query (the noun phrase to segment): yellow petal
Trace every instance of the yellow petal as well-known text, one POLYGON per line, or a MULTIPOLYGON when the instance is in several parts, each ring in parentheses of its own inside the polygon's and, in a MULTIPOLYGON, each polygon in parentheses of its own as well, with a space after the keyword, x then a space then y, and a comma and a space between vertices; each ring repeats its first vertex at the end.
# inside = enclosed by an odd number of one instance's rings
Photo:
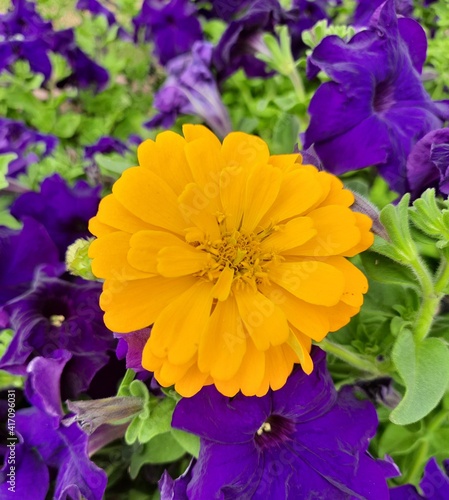
POLYGON ((99 221, 97 216, 95 216, 89 220, 88 228, 90 233, 97 237, 98 237, 117 231, 117 229, 113 227, 103 223, 99 221))
POLYGON ((231 297, 224 302, 218 302, 210 318, 208 327, 201 338, 198 355, 198 366, 201 371, 205 373, 210 373, 213 378, 225 381, 233 378, 240 367, 244 355, 246 351, 246 346, 247 342, 243 326, 239 317, 236 303, 233 297, 231 297))
POLYGON ((298 357, 300 361, 301 366, 303 370, 306 374, 310 374, 313 370, 313 362, 310 356, 311 343, 309 338, 303 335, 299 331, 292 329, 288 342, 288 344, 298 357))
POLYGON ((104 320, 107 327, 113 331, 120 333, 131 332, 151 325, 166 306, 175 298, 193 286, 197 282, 197 278, 190 277, 172 278, 156 277, 130 281, 117 279, 111 280, 106 280, 100 299, 100 306, 105 312, 104 320))
POLYGON ((221 272, 219 277, 212 290, 212 296, 220 301, 226 301, 230 293, 233 281, 234 275, 234 270, 226 266, 221 272))
POLYGON ((266 357, 265 352, 258 350, 250 340, 247 343, 247 351, 245 354, 239 373, 241 384, 241 391, 246 396, 254 396, 263 382, 266 366, 265 359, 266 357))
POLYGON ((188 362, 182 365, 175 365, 171 363, 166 359, 163 363, 160 369, 157 373, 157 379, 158 383, 165 387, 171 386, 184 377, 189 368, 196 362, 193 358, 188 362))
POLYGON ((246 207, 246 185, 248 177, 254 168, 250 167, 245 168, 237 167, 225 167, 220 173, 220 199, 223 213, 225 217, 225 223, 227 231, 231 232, 241 227, 244 211, 246 207))
POLYGON ((107 234, 93 241, 90 245, 88 255, 93 259, 92 264, 92 270, 95 276, 105 279, 109 278, 126 280, 148 278, 151 274, 140 271, 129 264, 127 260, 127 254, 129 249, 131 234, 119 231, 107 234))
POLYGON ((262 350, 267 350, 272 345, 279 345, 283 343, 287 340, 289 333, 289 327, 285 315, 279 307, 258 291, 255 291, 247 285, 236 291, 235 296, 240 314, 243 322, 257 349, 262 350))
POLYGON ((261 291, 282 309, 286 316, 288 322, 314 340, 319 341, 323 339, 330 330, 330 322, 325 307, 312 304, 299 299, 287 291, 274 284, 270 285, 260 285, 261 291))
POLYGON ((277 224, 287 219, 305 214, 316 206, 328 193, 330 186, 330 181, 321 182, 318 172, 299 166, 298 168, 284 175, 276 201, 260 222, 261 226, 267 226, 271 223, 277 224))
POLYGON ((204 194, 208 198, 210 206, 216 206, 219 199, 219 188, 220 172, 224 165, 220 152, 221 146, 218 140, 212 140, 208 137, 203 137, 187 143, 185 149, 185 153, 193 182, 199 185, 204 194))
POLYGON ((270 156, 267 144, 261 139, 255 136, 240 132, 232 132, 225 137, 221 150, 221 155, 223 159, 225 166, 248 168, 249 166, 268 164, 270 156))
POLYGON ((286 251, 285 255, 308 256, 319 257, 331 255, 338 255, 353 247, 360 240, 361 236, 360 230, 357 225, 354 213, 348 208, 336 205, 319 208, 310 212, 308 216, 313 222, 313 226, 317 230, 317 234, 299 247, 286 251))
POLYGON ((331 306, 336 304, 340 299, 344 290, 345 282, 343 273, 330 264, 318 261, 303 261, 301 262, 284 262, 272 267, 269 273, 269 279, 273 281, 291 293, 296 297, 312 304, 331 306))
POLYGON ((191 183, 186 186, 178 198, 179 208, 188 226, 193 225, 201 229, 206 238, 213 241, 220 238, 220 231, 215 214, 218 209, 217 200, 213 201, 213 198, 206 196, 198 184, 191 183))
POLYGON ((279 169, 285 173, 298 168, 298 161, 302 156, 299 154, 282 154, 278 155, 271 155, 269 160, 269 164, 279 169))
POLYGON ((212 131, 203 125, 187 124, 182 126, 183 134, 187 142, 191 142, 198 139, 203 138, 207 138, 211 142, 215 142, 215 147, 219 146, 220 148, 221 144, 219 140, 212 131))
POLYGON ((363 296, 368 290, 368 281, 364 274, 354 265, 346 259, 342 257, 331 257, 326 259, 326 263, 330 264, 343 273, 345 281, 344 290, 340 300, 352 307, 360 307, 363 303, 363 296))
POLYGON ((181 193, 185 185, 193 180, 185 155, 185 148, 187 143, 183 137, 171 131, 166 131, 157 135, 156 141, 148 140, 144 141, 139 147, 137 151, 138 159, 140 165, 151 170, 165 181, 173 190, 177 194, 181 193))
POLYGON ((125 170, 121 177, 113 186, 113 193, 121 204, 129 211, 141 219, 150 224, 178 233, 183 234, 186 224, 178 208, 177 198, 172 190, 160 177, 150 170, 142 167, 136 167, 125 170))
POLYGON ((373 221, 367 215, 356 212, 353 213, 356 219, 356 224, 359 229, 361 233, 361 238, 359 242, 353 247, 347 250, 343 254, 344 256, 351 257, 356 255, 361 252, 366 250, 373 244, 374 240, 374 234, 370 230, 372 226, 373 221))
POLYGON ((149 341, 149 347, 155 356, 160 357, 168 356, 169 362, 178 365, 186 364, 195 355, 199 347, 200 339, 208 324, 212 305, 211 289, 212 285, 207 282, 197 282, 195 285, 168 303, 154 323, 149 341))
POLYGON ((266 251, 274 250, 278 253, 300 246, 308 241, 317 234, 317 230, 313 226, 312 218, 307 217, 298 217, 276 227, 275 231, 262 241, 261 247, 266 251))
POLYGON ((98 222, 105 224, 119 230, 131 233, 141 230, 150 229, 153 227, 137 217, 124 207, 112 193, 101 200, 96 218, 98 222))
POLYGON ((176 382, 175 387, 176 391, 183 397, 191 397, 201 390, 204 386, 212 384, 212 382, 209 378, 208 374, 201 373, 196 365, 197 364, 193 364, 186 373, 180 380, 176 382))
POLYGON ((325 172, 321 172, 321 175, 325 175, 328 176, 331 182, 330 190, 328 195, 320 204, 320 206, 335 205, 340 205, 346 207, 350 207, 354 202, 354 196, 352 192, 348 189, 344 189, 344 186, 340 179, 334 175, 325 172))
POLYGON ((171 277, 175 277, 188 275, 196 273, 207 267, 211 260, 210 254, 201 251, 196 248, 186 244, 182 245, 179 245, 162 248, 157 255, 157 270, 162 276, 171 277))
POLYGON ((289 351, 285 346, 277 346, 275 347, 271 347, 266 353, 266 364, 265 373, 270 386, 272 390, 277 390, 283 387, 292 371, 294 365, 293 361, 293 357, 289 351))
POLYGON ((265 214, 273 204, 278 195, 282 178, 281 172, 277 169, 267 165, 268 166, 260 166, 257 170, 253 170, 247 180, 245 195, 243 217, 242 230, 246 232, 250 232, 254 231, 265 214))

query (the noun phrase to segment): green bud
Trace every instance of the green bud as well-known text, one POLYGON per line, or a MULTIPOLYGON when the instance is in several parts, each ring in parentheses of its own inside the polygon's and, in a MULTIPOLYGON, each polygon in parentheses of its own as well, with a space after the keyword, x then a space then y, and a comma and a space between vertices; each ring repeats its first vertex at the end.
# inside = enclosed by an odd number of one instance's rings
POLYGON ((88 250, 93 238, 85 239, 80 238, 68 247, 66 254, 66 266, 68 271, 75 276, 79 276, 87 280, 97 280, 97 279, 92 272, 91 265, 91 260, 88 256, 88 250))

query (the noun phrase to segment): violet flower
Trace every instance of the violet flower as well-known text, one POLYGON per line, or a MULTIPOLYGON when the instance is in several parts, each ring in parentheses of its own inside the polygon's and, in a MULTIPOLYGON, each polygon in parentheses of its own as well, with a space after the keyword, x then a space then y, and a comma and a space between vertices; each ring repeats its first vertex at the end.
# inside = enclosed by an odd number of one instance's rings
POLYGON ((97 16, 104 16, 107 21, 109 26, 112 26, 118 23, 113 12, 106 8, 100 1, 96 0, 78 0, 76 5, 76 9, 81 10, 85 10, 89 11, 92 15, 97 16))
POLYGON ((449 460, 443 461, 444 472, 439 466, 435 458, 433 456, 427 463, 424 470, 424 474, 419 486, 423 493, 423 495, 419 494, 415 486, 409 484, 393 488, 390 491, 390 500, 446 500, 449 496, 449 460))
POLYGON ((265 64, 254 56, 255 50, 253 46, 257 43, 258 38, 265 32, 272 32, 275 26, 295 19, 283 10, 278 0, 252 0, 247 6, 242 15, 230 23, 213 52, 213 65, 217 72, 217 81, 221 82, 227 78, 239 69, 243 68, 248 77, 264 77, 269 76, 265 64))
POLYGON ((444 120, 449 118, 449 102, 433 102, 424 89, 420 77, 425 57, 425 33, 415 20, 403 18, 398 21, 394 9, 394 0, 387 0, 369 29, 359 32, 347 43, 335 36, 326 37, 314 50, 310 61, 329 75, 332 81, 320 85, 311 101, 309 109, 311 121, 305 135, 305 149, 313 144, 325 168, 336 174, 375 165, 394 191, 403 193, 408 190, 406 159, 414 144, 428 132, 441 127, 444 120))
POLYGON ((211 71, 212 46, 204 42, 195 42, 191 54, 185 54, 174 59, 167 65, 168 77, 161 89, 155 94, 154 107, 160 112, 144 125, 150 128, 159 127, 170 128, 179 114, 188 114, 200 116, 218 135, 225 137, 232 129, 228 113, 223 103, 214 77, 211 71))
MULTIPOLYGON (((354 13, 353 26, 368 26, 371 17, 379 6, 380 7, 386 0, 358 0, 356 9, 354 13)), ((399 15, 407 17, 411 17, 413 13, 413 0, 394 0, 396 13, 399 15)))
POLYGON ((72 187, 68 186, 65 180, 58 174, 53 174, 42 182, 40 192, 30 192, 20 195, 11 206, 10 213, 20 221, 27 217, 33 218, 44 225, 52 239, 58 248, 60 258, 63 262, 67 247, 78 238, 83 238, 89 236, 88 225, 88 220, 96 214, 100 198, 101 186, 91 187, 84 181, 80 180, 72 187))
POLYGON ((51 357, 56 350, 63 349, 69 351, 72 357, 64 372, 64 388, 67 392, 66 397, 74 397, 87 389, 96 373, 109 362, 108 350, 110 353, 116 345, 111 333, 103 324, 103 314, 98 305, 99 296, 101 292, 101 284, 95 282, 71 283, 55 278, 51 278, 39 273, 30 291, 7 303, 4 308, 9 317, 10 326, 16 333, 0 361, 0 369, 19 375, 24 375, 31 360, 38 356, 51 357))
POLYGON ((199 21, 196 17, 196 8, 187 0, 170 0, 167 2, 162 2, 155 0, 144 0, 140 14, 133 19, 135 31, 135 40, 139 40, 139 34, 142 30, 145 41, 153 41, 155 45, 155 53, 161 64, 165 66, 169 61, 182 54, 189 52, 196 41, 202 40, 202 30, 199 21))
POLYGON ((8 176, 15 176, 26 171, 28 165, 35 163, 41 158, 49 155, 56 147, 58 140, 55 136, 42 134, 27 127, 24 123, 4 118, 0 118, 0 154, 14 153, 18 156, 8 164, 8 176), (46 149, 39 155, 32 151, 34 147, 42 144, 46 149))
POLYGON ((317 498, 346 499, 350 497, 378 500, 389 499, 386 478, 397 475, 397 469, 392 463, 374 459, 367 452, 370 439, 375 435, 377 424, 376 410, 369 401, 362 401, 355 397, 353 388, 347 387, 337 393, 326 367, 325 353, 314 346, 312 353, 315 369, 308 377, 298 366, 283 388, 277 391, 270 391, 265 397, 246 397, 239 393, 234 399, 223 396, 212 386, 207 386, 192 398, 183 398, 175 409, 172 422, 174 427, 199 435, 201 439, 200 453, 187 488, 187 498, 250 498, 254 500, 273 498, 311 498, 312 494, 317 498))
POLYGON ((44 227, 33 219, 25 218, 23 228, 19 230, 14 230, 0 226, 0 306, 28 290, 37 269, 44 268, 47 274, 56 274, 63 271, 59 262, 57 249, 44 227))
POLYGON ((108 136, 104 136, 99 139, 96 143, 85 147, 85 151, 84 155, 86 159, 92 159, 96 153, 107 154, 115 152, 120 154, 124 154, 129 151, 129 149, 126 144, 122 141, 114 137, 108 136))
POLYGON ((449 195, 449 128, 442 128, 428 133, 414 145, 407 159, 407 176, 413 200, 418 197, 428 188, 434 187, 442 194, 446 196, 449 195))
POLYGON ((31 69, 35 72, 42 73, 45 81, 49 79, 51 74, 51 63, 47 54, 48 48, 46 38, 52 31, 52 26, 50 22, 44 21, 35 9, 35 4, 26 0, 12 0, 12 5, 13 9, 4 14, 0 15, 0 53, 2 57, 0 60, 0 71, 6 69, 18 59, 25 59, 29 62, 31 69))
POLYGON ((136 372, 141 372, 146 370, 142 367, 142 353, 151 332, 151 328, 143 328, 143 329, 124 334, 114 333, 114 336, 120 340, 117 345, 116 354, 118 359, 122 359, 126 358, 126 368, 134 370, 136 372))
POLYGON ((0 16, 0 55, 4 56, 0 64, 0 71, 6 69, 18 59, 27 59, 33 71, 42 73, 45 81, 50 79, 52 68, 48 53, 50 51, 60 53, 68 62, 72 69, 72 74, 57 85, 61 86, 69 84, 84 88, 95 87, 98 92, 107 86, 109 77, 107 71, 95 62, 80 49, 76 45, 73 29, 68 29, 60 31, 54 31, 51 22, 43 20, 36 10, 34 3, 26 0, 13 0, 13 9, 6 14, 0 16))
MULTIPOLYGON (((102 500, 107 481, 107 475, 91 461, 88 455, 88 437, 75 423, 68 427, 61 425, 62 412, 60 390, 62 375, 70 361, 70 353, 62 350, 54 352, 52 358, 35 358, 28 367, 28 377, 25 388, 26 395, 33 407, 17 411, 15 418, 17 437, 15 444, 16 488, 15 495, 19 498, 29 498, 31 491, 33 500, 44 500, 47 496, 50 485, 50 476, 56 476, 55 487, 52 498, 62 500, 69 498, 85 498, 89 500, 102 500)), ((11 452, 10 448, 5 458, 5 464, 0 474, 0 497, 8 498, 7 472, 9 471, 8 458, 11 452)))

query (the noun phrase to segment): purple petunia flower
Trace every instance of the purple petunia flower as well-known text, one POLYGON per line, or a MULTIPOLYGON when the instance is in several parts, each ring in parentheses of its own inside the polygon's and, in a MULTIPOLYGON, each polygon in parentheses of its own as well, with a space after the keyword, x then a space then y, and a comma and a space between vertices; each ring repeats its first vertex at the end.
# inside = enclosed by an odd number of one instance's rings
POLYGON ((445 195, 449 195, 449 128, 444 128, 431 131, 416 143, 408 157, 407 162, 407 176, 411 192, 412 199, 419 197, 424 190, 430 187, 434 187, 441 193, 445 195))
POLYGON ((424 495, 419 494, 414 486, 409 484, 393 488, 390 491, 390 500, 444 500, 449 498, 449 460, 443 461, 444 473, 439 466, 435 458, 431 458, 427 463, 424 470, 424 476, 420 483, 420 487, 424 495))
MULTIPOLYGON (((108 136, 104 136, 99 139, 95 144, 85 147, 85 151, 84 155, 86 159, 92 159, 96 153, 107 154, 115 152, 120 154, 124 154, 130 150, 125 143, 118 139, 113 137, 108 136)), ((139 143, 143 141, 140 140, 139 143)))
POLYGON ((67 247, 77 239, 87 237, 89 233, 87 228, 89 219, 95 215, 99 204, 101 187, 91 187, 84 181, 79 181, 72 187, 68 186, 65 180, 59 174, 55 174, 42 181, 40 192, 28 192, 18 197, 12 205, 10 210, 12 215, 21 221, 26 217, 33 218, 44 225, 59 251, 60 259, 64 260, 67 247))
POLYGON ((217 81, 221 82, 242 67, 248 77, 264 77, 269 76, 265 64, 254 56, 254 42, 265 32, 272 32, 276 26, 296 19, 284 11, 278 0, 252 0, 244 11, 242 15, 230 23, 214 50, 213 57, 213 65, 217 72, 217 81))
POLYGON ((379 17, 369 29, 359 32, 347 43, 335 36, 326 37, 314 50, 310 61, 330 76, 334 80, 320 85, 311 101, 309 109, 311 121, 305 135, 305 149, 314 143, 316 151, 327 170, 337 174, 374 165, 378 167, 380 173, 389 183, 392 189, 400 193, 408 191, 406 160, 414 144, 428 132, 441 127, 444 120, 449 118, 449 102, 434 103, 425 91, 420 78, 426 50, 425 33, 415 20, 404 18, 397 21, 393 0, 388 0, 379 12, 379 17))
POLYGON ((41 144, 45 145, 45 150, 40 157, 45 157, 51 153, 58 143, 58 139, 54 136, 39 133, 27 127, 24 123, 4 118, 0 118, 0 154, 15 153, 18 157, 9 163, 8 170, 8 175, 13 176, 24 172, 29 165, 35 163, 39 160, 39 156, 35 153, 30 151, 34 146, 41 144))
POLYGON ((187 488, 187 498, 250 498, 254 500, 272 498, 330 498, 334 499, 361 498, 372 500, 388 500, 387 478, 398 474, 393 463, 373 459, 367 452, 370 439, 376 434, 377 416, 374 406, 368 401, 362 401, 355 397, 353 388, 347 387, 337 393, 326 367, 324 351, 313 347, 314 371, 308 377, 298 366, 282 389, 269 392, 265 397, 246 397, 239 393, 234 399, 223 396, 212 386, 205 387, 193 397, 182 399, 175 409, 172 422, 174 427, 199 435, 201 439, 200 453, 187 488))
POLYGON ((167 65, 168 77, 161 89, 155 94, 154 107, 160 112, 144 125, 150 128, 157 127, 170 128, 179 114, 190 114, 199 116, 220 136, 226 136, 231 130, 230 118, 221 98, 215 79, 211 71, 212 46, 204 42, 195 42, 191 53, 179 56, 167 65))
POLYGON ((45 276, 41 273, 37 276, 31 290, 6 304, 4 308, 9 317, 10 327, 15 331, 15 335, 0 361, 0 369, 16 374, 25 375, 29 362, 37 356, 51 357, 53 352, 62 349, 69 351, 72 357, 64 372, 64 388, 67 392, 66 397, 74 397, 88 388, 94 376, 109 360, 108 350, 110 353, 116 345, 111 333, 103 324, 103 314, 98 305, 99 296, 101 292, 101 284, 93 282, 84 282, 80 285, 45 276))
POLYGON ((6 69, 18 59, 26 59, 33 71, 43 73, 45 81, 50 79, 52 68, 48 53, 50 51, 60 53, 68 62, 72 69, 72 74, 59 83, 60 87, 67 84, 75 85, 81 88, 95 87, 99 92, 107 85, 109 77, 107 71, 90 58, 80 49, 76 45, 73 29, 68 29, 60 31, 54 31, 51 22, 43 20, 36 10, 34 3, 26 0, 13 0, 13 9, 0 17, 0 71, 6 69))
POLYGON ((113 12, 108 9, 97 0, 78 0, 76 5, 76 9, 81 10, 87 10, 92 14, 96 16, 104 16, 107 21, 109 26, 112 26, 117 23, 116 17, 113 12))
MULTIPOLYGON (((368 26, 372 15, 373 15, 377 8, 381 6, 386 0, 358 0, 357 6, 354 14, 353 25, 356 26, 368 26)), ((413 0, 394 0, 395 4, 396 13, 401 16, 410 17, 413 13, 413 0)))
POLYGON ((142 352, 151 332, 151 328, 143 328, 143 329, 125 334, 114 333, 114 336, 119 339, 116 352, 118 360, 126 358, 126 368, 131 369, 137 372, 146 371, 142 366, 142 352))
POLYGON ((44 227, 33 219, 25 218, 22 230, 16 230, 0 227, 0 306, 23 293, 29 288, 37 269, 44 268, 47 274, 57 274, 62 270, 59 262, 57 249, 44 227))
POLYGON ((143 31, 145 41, 153 41, 155 45, 155 53, 161 64, 165 66, 169 61, 182 54, 189 52, 196 41, 202 40, 202 30, 199 21, 196 17, 196 9, 188 0, 169 0, 165 2, 154 0, 144 0, 141 11, 133 20, 135 31, 135 40, 139 40, 139 33, 143 31))
MULTIPOLYGON (((103 496, 106 487, 107 479, 106 473, 90 461, 88 454, 88 437, 75 423, 68 427, 61 425, 62 411, 60 395, 60 387, 62 383, 62 375, 70 361, 70 353, 63 350, 54 352, 51 358, 35 358, 29 365, 25 392, 29 401, 35 406, 16 412, 15 421, 18 438, 15 442, 15 495, 19 498, 29 498, 30 491, 34 500, 45 500, 50 484, 50 475, 56 474, 55 488, 52 497, 58 500, 83 497, 89 500, 100 500, 103 496)), ((11 446, 5 458, 5 464, 0 474, 0 497, 8 499, 8 459, 11 453, 11 446)))

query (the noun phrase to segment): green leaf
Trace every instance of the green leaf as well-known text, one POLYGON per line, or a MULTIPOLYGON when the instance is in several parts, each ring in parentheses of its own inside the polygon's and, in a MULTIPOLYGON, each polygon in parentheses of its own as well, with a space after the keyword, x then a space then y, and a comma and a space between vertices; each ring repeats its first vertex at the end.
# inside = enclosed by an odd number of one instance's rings
POLYGON ((424 418, 440 401, 448 387, 449 379, 449 352, 444 342, 437 338, 428 338, 416 343, 411 332, 407 330, 401 333, 393 347, 392 356, 396 368, 406 387, 406 391, 401 403, 391 412, 390 419, 393 423, 400 425, 407 425, 424 418))
POLYGON ((273 140, 271 148, 273 154, 281 154, 289 151, 293 151, 298 139, 300 125, 299 120, 296 116, 286 113, 282 113, 275 124, 273 131, 273 140))
POLYGON ((58 137, 63 138, 68 138, 72 137, 75 133, 81 122, 81 115, 74 113, 65 113, 64 115, 60 116, 57 120, 52 133, 58 137))
POLYGON ((96 154, 95 159, 101 170, 105 173, 109 173, 121 174, 125 169, 129 168, 130 164, 126 162, 126 161, 122 156, 118 155, 110 155, 96 154))
POLYGON ((200 441, 199 437, 193 434, 185 432, 181 430, 172 428, 172 435, 176 440, 184 449, 188 453, 197 458, 198 458, 200 449, 200 441))
POLYGON ((158 435, 146 444, 141 446, 132 456, 129 472, 132 479, 136 479, 141 467, 145 464, 160 464, 173 462, 182 457, 185 453, 184 448, 176 441, 171 432, 166 432, 168 433, 158 435))
POLYGON ((6 176, 8 172, 8 167, 11 161, 12 161, 17 158, 17 154, 13 153, 8 153, 4 154, 0 154, 0 189, 3 189, 7 187, 9 183, 6 179, 6 176))
POLYGON ((171 431, 171 423, 173 411, 176 403, 172 398, 165 398, 153 408, 148 419, 141 419, 142 423, 138 436, 139 443, 144 443, 148 442, 156 436, 171 431))
POLYGON ((400 260, 411 261, 417 256, 417 249, 410 232, 408 207, 410 199, 410 195, 406 194, 396 206, 389 204, 382 209, 379 216, 381 222, 385 228, 391 240, 392 245, 396 251, 400 256, 400 260))
POLYGON ((383 255, 372 252, 365 252, 361 254, 362 262, 368 276, 373 279, 382 283, 402 285, 413 287, 419 289, 419 285, 413 272, 408 267, 399 265, 398 263, 383 255))

